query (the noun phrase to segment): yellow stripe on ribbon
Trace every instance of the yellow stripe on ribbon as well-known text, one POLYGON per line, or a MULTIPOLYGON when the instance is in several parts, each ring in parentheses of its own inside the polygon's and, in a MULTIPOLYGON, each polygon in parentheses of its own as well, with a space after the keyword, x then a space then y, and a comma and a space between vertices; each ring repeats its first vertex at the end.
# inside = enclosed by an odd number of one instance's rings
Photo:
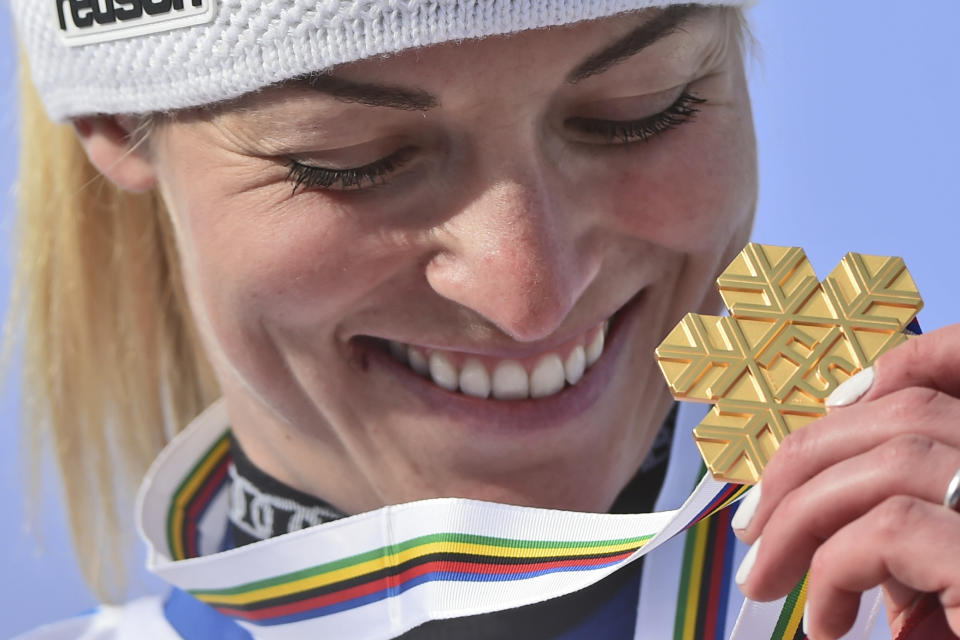
POLYGON ((275 585, 236 594, 193 594, 199 599, 209 604, 224 605, 243 605, 299 593, 398 566, 423 556, 440 553, 453 553, 486 556, 497 559, 516 558, 576 557, 586 555, 613 553, 637 549, 645 545, 645 541, 591 547, 513 548, 506 554, 504 547, 472 543, 438 542, 427 543, 408 550, 283 584, 275 585))
POLYGON ((187 481, 174 497, 170 527, 172 534, 170 536, 173 558, 178 560, 186 558, 182 534, 185 515, 190 502, 203 482, 208 479, 214 467, 219 464, 230 448, 230 438, 223 438, 195 470, 187 481))
POLYGON ((705 518, 702 526, 696 526, 691 533, 694 537, 693 557, 696 563, 689 573, 690 577, 685 601, 687 605, 684 615, 684 630, 681 640, 694 640, 699 607, 694 605, 698 602, 703 576, 703 564, 709 532, 709 527, 705 518))
POLYGON ((808 579, 808 575, 805 575, 797 599, 796 603, 787 624, 787 631, 784 638, 794 638, 798 629, 802 623, 802 619, 804 612, 807 594, 808 579))

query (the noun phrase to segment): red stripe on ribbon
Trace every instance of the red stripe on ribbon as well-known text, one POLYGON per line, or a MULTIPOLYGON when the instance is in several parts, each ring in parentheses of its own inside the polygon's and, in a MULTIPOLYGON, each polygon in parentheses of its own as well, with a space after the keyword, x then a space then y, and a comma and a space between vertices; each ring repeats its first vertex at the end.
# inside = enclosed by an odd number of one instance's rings
POLYGON ((198 538, 197 531, 198 522, 203 512, 209 504, 215 492, 225 479, 229 463, 228 455, 218 465, 199 491, 193 498, 190 503, 185 517, 186 523, 184 546, 186 557, 193 558, 199 555, 197 547, 198 538))
POLYGON ((228 616, 250 620, 262 620, 300 613, 372 594, 390 587, 395 589, 407 581, 432 572, 444 572, 480 575, 509 575, 551 569, 570 567, 585 567, 616 562, 628 557, 634 552, 630 550, 617 555, 600 558, 556 560, 538 563, 510 565, 498 564, 482 564, 460 561, 436 560, 412 567, 397 574, 383 577, 368 583, 295 602, 250 611, 224 606, 215 606, 217 610, 228 616))
POLYGON ((729 520, 730 508, 714 516, 714 524, 716 528, 715 541, 712 551, 712 562, 709 568, 709 578, 710 582, 709 599, 707 604, 704 627, 705 631, 704 638, 715 638, 722 635, 722 629, 718 635, 717 628, 720 604, 719 600, 723 587, 727 543, 730 532, 729 520))

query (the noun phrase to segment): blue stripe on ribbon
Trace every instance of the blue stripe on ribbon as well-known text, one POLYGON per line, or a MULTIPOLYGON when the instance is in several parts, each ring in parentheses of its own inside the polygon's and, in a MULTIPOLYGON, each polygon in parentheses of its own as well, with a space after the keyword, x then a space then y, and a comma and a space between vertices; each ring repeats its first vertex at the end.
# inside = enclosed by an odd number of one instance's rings
POLYGON ((623 559, 587 567, 560 567, 544 569, 517 574, 475 574, 441 571, 427 573, 407 581, 391 590, 384 589, 377 592, 335 604, 265 620, 249 620, 248 622, 261 626, 271 626, 301 621, 337 613, 382 600, 389 596, 404 592, 421 584, 435 581, 458 582, 476 582, 509 581, 531 578, 557 572, 601 569, 623 562, 623 559))
POLYGON ((164 603, 163 611, 167 621, 184 640, 253 640, 253 636, 246 630, 229 617, 220 613, 213 608, 181 590, 174 588, 164 603))

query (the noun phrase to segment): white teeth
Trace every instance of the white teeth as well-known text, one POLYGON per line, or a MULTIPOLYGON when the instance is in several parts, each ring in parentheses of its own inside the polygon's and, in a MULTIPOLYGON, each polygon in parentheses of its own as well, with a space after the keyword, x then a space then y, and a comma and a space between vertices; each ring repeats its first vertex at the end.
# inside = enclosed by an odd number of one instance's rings
POLYGON ((484 398, 489 397, 491 390, 491 382, 489 374, 483 364, 474 359, 470 359, 465 364, 459 376, 459 386, 462 392, 473 397, 484 398))
POLYGON ((609 328, 609 322, 596 329, 589 344, 574 346, 565 359, 557 353, 547 353, 540 357, 530 374, 520 362, 513 360, 503 360, 496 365, 491 376, 486 365, 478 358, 468 358, 458 371, 456 356, 440 351, 432 351, 429 356, 421 349, 393 341, 388 342, 389 352, 393 358, 408 365, 413 371, 432 380, 434 384, 449 391, 457 391, 476 398, 494 398, 500 400, 514 400, 531 398, 544 398, 561 392, 567 384, 576 386, 584 376, 586 370, 597 362, 604 352, 606 332, 609 328))
POLYGON ((429 374, 429 366, 425 354, 419 350, 413 347, 408 347, 408 359, 410 367, 419 375, 426 376, 429 374))
POLYGON ((389 341, 389 350, 394 359, 405 364, 407 363, 407 347, 402 343, 394 341, 389 341))
POLYGON ((587 367, 591 366, 599 359, 603 352, 604 344, 604 332, 602 331, 597 331, 595 336, 585 350, 586 362, 587 367))
POLYGON ((433 352, 430 357, 429 362, 429 370, 431 378, 434 384, 450 391, 456 390, 458 386, 459 378, 457 370, 446 356, 439 352, 433 352))
POLYGON ((584 348, 578 345, 569 355, 564 365, 566 379, 569 384, 574 385, 582 378, 586 367, 586 357, 584 348))
POLYGON ((495 398, 501 400, 514 400, 527 398, 529 394, 529 377, 526 371, 519 362, 507 360, 502 362, 497 366, 492 378, 492 391, 495 398))
POLYGON ((548 354, 540 359, 530 376, 530 395, 534 398, 540 398, 552 395, 562 390, 565 384, 565 372, 563 363, 557 354, 548 354))

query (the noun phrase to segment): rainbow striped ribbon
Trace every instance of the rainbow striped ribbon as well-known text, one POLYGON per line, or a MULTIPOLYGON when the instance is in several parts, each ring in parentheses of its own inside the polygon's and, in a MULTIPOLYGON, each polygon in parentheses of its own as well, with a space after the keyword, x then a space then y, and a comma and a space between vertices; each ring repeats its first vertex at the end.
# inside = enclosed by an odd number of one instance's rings
POLYGON ((224 432, 200 458, 176 489, 167 512, 166 532, 172 557, 177 560, 200 556, 199 543, 200 536, 198 524, 207 513, 208 509, 227 481, 230 458, 230 432, 224 432))
POLYGON ((802 630, 802 621, 807 589, 807 576, 804 577, 786 598, 786 602, 777 621, 772 640, 804 640, 805 636, 802 630))
POLYGON ((733 562, 734 540, 730 527, 731 509, 724 509, 713 517, 702 521, 687 531, 686 536, 674 628, 674 640, 724 640, 726 621, 726 607, 733 562))
MULTIPOLYGON (((590 570, 620 565, 655 536, 651 534, 623 539, 575 541, 513 539, 457 533, 423 535, 388 547, 382 547, 305 569, 221 589, 191 589, 190 594, 230 617, 260 625, 278 625, 333 614, 383 599, 430 581, 484 582, 525 579, 553 572, 590 570)), ((168 508, 167 535, 173 559, 182 560, 199 556, 200 539, 198 524, 224 484, 229 460, 229 433, 224 433, 209 447, 178 486, 168 508)), ((715 612, 721 599, 725 604, 729 574, 716 576, 699 586, 706 567, 704 552, 715 545, 707 542, 720 536, 722 548, 728 543, 729 517, 709 519, 712 513, 728 514, 725 508, 737 500, 748 487, 727 484, 690 522, 697 558, 684 566, 684 576, 697 594, 687 600, 693 613, 698 599, 709 599, 708 611, 715 612)), ((717 628, 722 640, 723 621, 708 613, 706 623, 709 629, 717 628)), ((684 640, 709 637, 701 634, 677 636, 684 640)), ((704 619, 695 624, 704 627, 704 619)))
MULTIPOLYGON (((140 528, 150 547, 149 567, 159 576, 236 621, 256 638, 325 637, 390 638, 429 620, 471 615, 531 604, 577 591, 599 580, 686 530, 686 548, 675 638, 681 640, 723 638, 726 593, 729 589, 733 539, 729 532, 730 506, 747 488, 717 482, 707 475, 680 509, 650 514, 592 514, 525 508, 461 499, 436 499, 388 507, 217 554, 227 510, 226 469, 229 463, 229 444, 224 407, 215 405, 161 454, 145 481, 139 498, 140 528)), ((765 638, 787 639, 802 605, 802 596, 786 615, 781 635, 763 632, 765 638)))
MULTIPOLYGON (((734 553, 736 542, 731 525, 734 510, 728 508, 745 493, 748 487, 729 484, 727 491, 717 496, 718 508, 711 510, 714 515, 699 521, 686 532, 680 583, 677 600, 673 640, 725 640, 726 608, 734 565, 734 553)), ((806 576, 785 600, 770 640, 802 640, 804 636, 801 630, 806 591, 806 576)), ((700 477, 707 472, 703 467, 700 477)))

